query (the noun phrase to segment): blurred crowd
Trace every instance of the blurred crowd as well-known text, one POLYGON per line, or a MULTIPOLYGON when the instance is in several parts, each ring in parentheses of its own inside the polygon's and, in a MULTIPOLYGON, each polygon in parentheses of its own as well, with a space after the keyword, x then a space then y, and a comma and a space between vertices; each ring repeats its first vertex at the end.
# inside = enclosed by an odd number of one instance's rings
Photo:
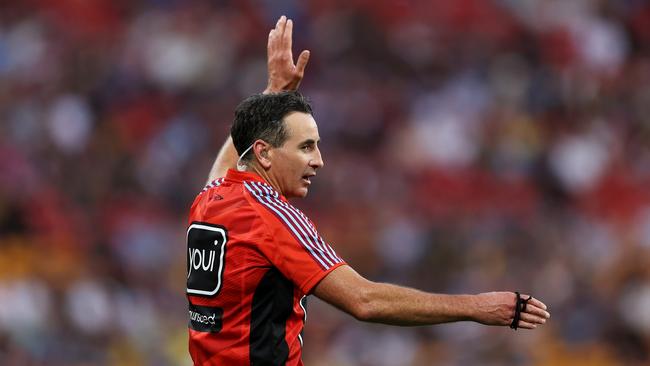
POLYGON ((228 133, 235 105, 246 96, 264 90, 266 37, 280 14, 295 20, 294 53, 310 48, 312 55, 301 89, 313 101, 325 165, 315 179, 308 198, 294 202, 314 220, 323 236, 348 263, 368 278, 444 293, 474 293, 495 290, 522 290, 545 301, 553 315, 547 326, 532 332, 478 326, 471 323, 411 328, 363 324, 312 297, 309 304, 303 360, 310 366, 479 365, 650 365, 650 0, 308 0, 201 0, 3 0, 0 4, 0 365, 188 365, 185 232, 190 204, 205 183, 213 159, 228 133))

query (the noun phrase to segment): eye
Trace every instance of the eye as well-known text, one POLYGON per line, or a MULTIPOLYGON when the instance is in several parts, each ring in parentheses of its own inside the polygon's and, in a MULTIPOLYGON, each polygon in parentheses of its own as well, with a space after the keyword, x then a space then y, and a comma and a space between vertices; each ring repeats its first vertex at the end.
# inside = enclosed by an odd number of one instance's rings
POLYGON ((309 151, 313 150, 313 145, 309 144, 305 145, 304 145, 300 148, 304 151, 309 151))

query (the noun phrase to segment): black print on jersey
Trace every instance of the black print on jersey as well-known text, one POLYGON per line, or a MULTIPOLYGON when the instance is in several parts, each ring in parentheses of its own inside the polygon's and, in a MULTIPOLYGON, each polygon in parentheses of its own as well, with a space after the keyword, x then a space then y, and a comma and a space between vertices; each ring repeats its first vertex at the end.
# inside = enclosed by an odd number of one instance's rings
POLYGON ((222 328, 222 323, 223 309, 218 307, 213 307, 194 305, 190 303, 189 306, 189 328, 190 328, 196 331, 205 332, 218 333, 222 328))
POLYGON ((225 228, 217 225, 202 223, 192 223, 188 229, 187 234, 187 294, 206 296, 216 296, 222 285, 227 237, 227 232, 225 228))

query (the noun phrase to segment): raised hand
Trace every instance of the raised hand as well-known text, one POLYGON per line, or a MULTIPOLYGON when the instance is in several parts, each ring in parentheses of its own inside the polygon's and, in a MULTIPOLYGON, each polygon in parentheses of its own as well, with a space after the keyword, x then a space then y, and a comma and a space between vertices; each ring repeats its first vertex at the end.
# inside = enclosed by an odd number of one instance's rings
POLYGON ((303 78, 305 69, 309 59, 310 51, 304 49, 300 54, 296 64, 294 64, 292 52, 292 36, 293 24, 292 20, 282 16, 276 24, 275 28, 270 31, 267 46, 268 84, 264 94, 271 93, 297 90, 303 78))

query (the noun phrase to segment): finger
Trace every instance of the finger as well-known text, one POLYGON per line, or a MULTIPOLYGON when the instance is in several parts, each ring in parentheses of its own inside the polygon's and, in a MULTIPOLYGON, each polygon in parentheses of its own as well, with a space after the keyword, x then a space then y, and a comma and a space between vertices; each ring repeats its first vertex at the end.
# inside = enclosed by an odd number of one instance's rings
POLYGON ((529 305, 526 309, 525 313, 529 313, 546 319, 550 318, 550 313, 540 308, 533 305, 529 305))
POLYGON ((520 319, 520 324, 522 320, 523 321, 533 324, 545 324, 546 322, 546 318, 531 314, 527 313, 522 313, 520 319))
POLYGON ((302 51, 298 58, 296 65, 296 71, 300 76, 304 75, 304 71, 309 60, 310 56, 310 52, 309 50, 306 50, 302 51))
POLYGON ((269 36, 269 51, 276 51, 279 47, 279 42, 281 42, 281 37, 284 30, 284 23, 286 18, 285 16, 281 16, 276 23, 275 28, 271 32, 269 36))
POLYGON ((535 329, 537 328, 537 324, 530 323, 526 321, 520 320, 518 326, 518 328, 529 329, 535 329))
POLYGON ((284 16, 281 16, 276 26, 276 30, 278 31, 279 38, 280 37, 281 39, 285 31, 287 20, 286 16, 282 15, 284 16))
POLYGON ((279 31, 274 29, 270 35, 269 42, 269 47, 268 52, 269 50, 269 56, 274 55, 280 52, 280 44, 279 46, 280 41, 279 36, 279 31))
MULTIPOLYGON (((547 308, 547 306, 543 303, 537 299, 533 297, 528 301, 528 305, 534 305, 541 309, 546 310, 547 308)), ((531 295, 525 294, 521 294, 522 299, 525 299, 529 297, 531 295)))
POLYGON ((272 29, 269 33, 267 45, 267 53, 270 55, 275 48, 275 33, 276 35, 275 29, 272 29))
POLYGON ((293 21, 289 18, 286 23, 284 33, 283 32, 282 40, 283 48, 289 50, 290 53, 292 49, 292 37, 293 21))
POLYGON ((281 25, 285 17, 284 15, 280 17, 276 23, 275 29, 278 30, 280 29, 280 25, 281 25))

